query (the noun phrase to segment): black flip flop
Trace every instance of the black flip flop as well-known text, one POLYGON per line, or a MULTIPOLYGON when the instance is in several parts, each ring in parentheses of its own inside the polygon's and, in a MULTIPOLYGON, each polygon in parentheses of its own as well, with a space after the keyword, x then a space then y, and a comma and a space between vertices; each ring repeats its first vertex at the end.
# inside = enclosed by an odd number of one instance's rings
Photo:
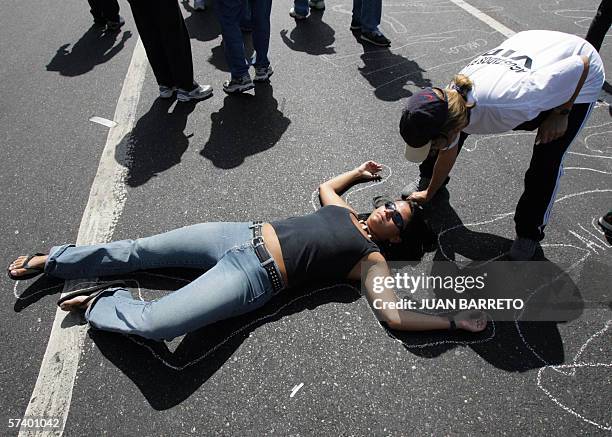
POLYGON ((97 297, 103 292, 112 287, 120 285, 125 285, 125 281, 113 281, 75 290, 68 293, 57 301, 57 305, 59 306, 68 300, 72 299, 79 296, 89 296, 80 304, 83 305, 97 297))
POLYGON ((7 268, 7 273, 10 279, 17 281, 18 280, 25 280, 30 279, 39 275, 44 272, 44 267, 33 267, 29 266, 29 262, 36 256, 44 256, 48 254, 42 253, 35 253, 35 254, 27 256, 25 261, 20 269, 25 269, 27 273, 17 276, 11 274, 9 268, 7 268))

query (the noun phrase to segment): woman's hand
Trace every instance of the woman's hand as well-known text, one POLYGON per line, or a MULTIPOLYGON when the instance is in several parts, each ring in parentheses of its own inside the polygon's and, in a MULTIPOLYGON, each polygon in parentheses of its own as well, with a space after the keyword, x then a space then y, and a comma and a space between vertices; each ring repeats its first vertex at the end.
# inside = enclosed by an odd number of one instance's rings
POLYGON ((368 181, 371 180, 377 180, 381 178, 381 177, 378 173, 382 170, 383 166, 373 161, 366 161, 358 167, 356 169, 358 173, 360 180, 368 181))
POLYGON ((487 318, 486 314, 480 311, 469 310, 460 312, 453 317, 454 322, 455 321, 457 328, 465 330, 471 332, 481 332, 486 328, 487 324, 487 318))
POLYGON ((430 199, 431 201, 430 196, 428 190, 426 189, 427 190, 413 192, 408 198, 408 199, 416 202, 421 205, 427 203, 430 199))
POLYGON ((535 141, 535 144, 544 144, 549 143, 563 136, 567 130, 568 124, 568 114, 564 115, 556 113, 553 110, 549 115, 542 123, 538 129, 535 141))

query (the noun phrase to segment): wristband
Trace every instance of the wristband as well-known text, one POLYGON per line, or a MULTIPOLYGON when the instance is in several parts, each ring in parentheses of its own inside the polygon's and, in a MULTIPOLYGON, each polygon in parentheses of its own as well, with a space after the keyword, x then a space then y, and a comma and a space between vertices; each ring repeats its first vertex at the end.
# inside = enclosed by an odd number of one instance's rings
POLYGON ((448 319, 450 324, 449 330, 452 331, 456 331, 457 329, 456 323, 453 318, 450 318, 448 319))

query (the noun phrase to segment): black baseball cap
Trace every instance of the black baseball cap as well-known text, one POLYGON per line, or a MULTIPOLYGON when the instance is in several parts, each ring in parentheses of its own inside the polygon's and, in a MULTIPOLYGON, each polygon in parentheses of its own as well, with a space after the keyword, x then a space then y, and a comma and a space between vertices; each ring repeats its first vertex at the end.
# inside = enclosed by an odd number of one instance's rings
POLYGON ((406 159, 412 162, 422 162, 428 156, 431 146, 431 140, 439 136, 442 128, 448 117, 448 106, 446 93, 442 89, 435 88, 443 93, 444 99, 441 99, 436 93, 433 88, 425 88, 413 95, 408 99, 400 120, 400 133, 406 144, 405 155, 406 159))

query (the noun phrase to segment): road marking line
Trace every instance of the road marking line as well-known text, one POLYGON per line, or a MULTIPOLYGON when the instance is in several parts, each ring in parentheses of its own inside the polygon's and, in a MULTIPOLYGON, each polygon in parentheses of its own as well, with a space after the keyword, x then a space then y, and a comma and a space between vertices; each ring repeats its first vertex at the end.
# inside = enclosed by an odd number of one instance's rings
POLYGON ((304 386, 304 383, 301 383, 293 387, 292 391, 290 395, 290 398, 293 398, 298 391, 304 386))
POLYGON ((499 22, 490 16, 471 5, 462 0, 449 0, 453 3, 466 11, 508 38, 516 34, 516 32, 499 22))
MULTIPOLYGON (((80 225, 76 243, 80 245, 109 241, 125 204, 127 191, 124 182, 127 175, 127 169, 124 165, 128 158, 128 146, 119 148, 120 143, 128 141, 130 133, 134 127, 138 104, 148 62, 140 37, 136 44, 115 111, 114 120, 119 120, 117 125, 110 128, 97 172, 92 185, 88 201, 80 225)), ((42 362, 38 377, 27 408, 23 417, 61 417, 61 428, 53 428, 53 435, 62 436, 68 415, 76 373, 87 326, 72 323, 77 317, 57 308, 47 347, 42 362), (65 322, 71 327, 62 327, 65 322)), ((33 436, 48 435, 49 431, 24 428, 20 430, 19 436, 33 436)), ((64 288, 64 293, 71 288, 72 282, 67 282, 64 288)))
POLYGON ((101 117, 97 116, 93 116, 89 118, 89 121, 100 124, 109 128, 113 127, 117 125, 117 122, 101 117))

